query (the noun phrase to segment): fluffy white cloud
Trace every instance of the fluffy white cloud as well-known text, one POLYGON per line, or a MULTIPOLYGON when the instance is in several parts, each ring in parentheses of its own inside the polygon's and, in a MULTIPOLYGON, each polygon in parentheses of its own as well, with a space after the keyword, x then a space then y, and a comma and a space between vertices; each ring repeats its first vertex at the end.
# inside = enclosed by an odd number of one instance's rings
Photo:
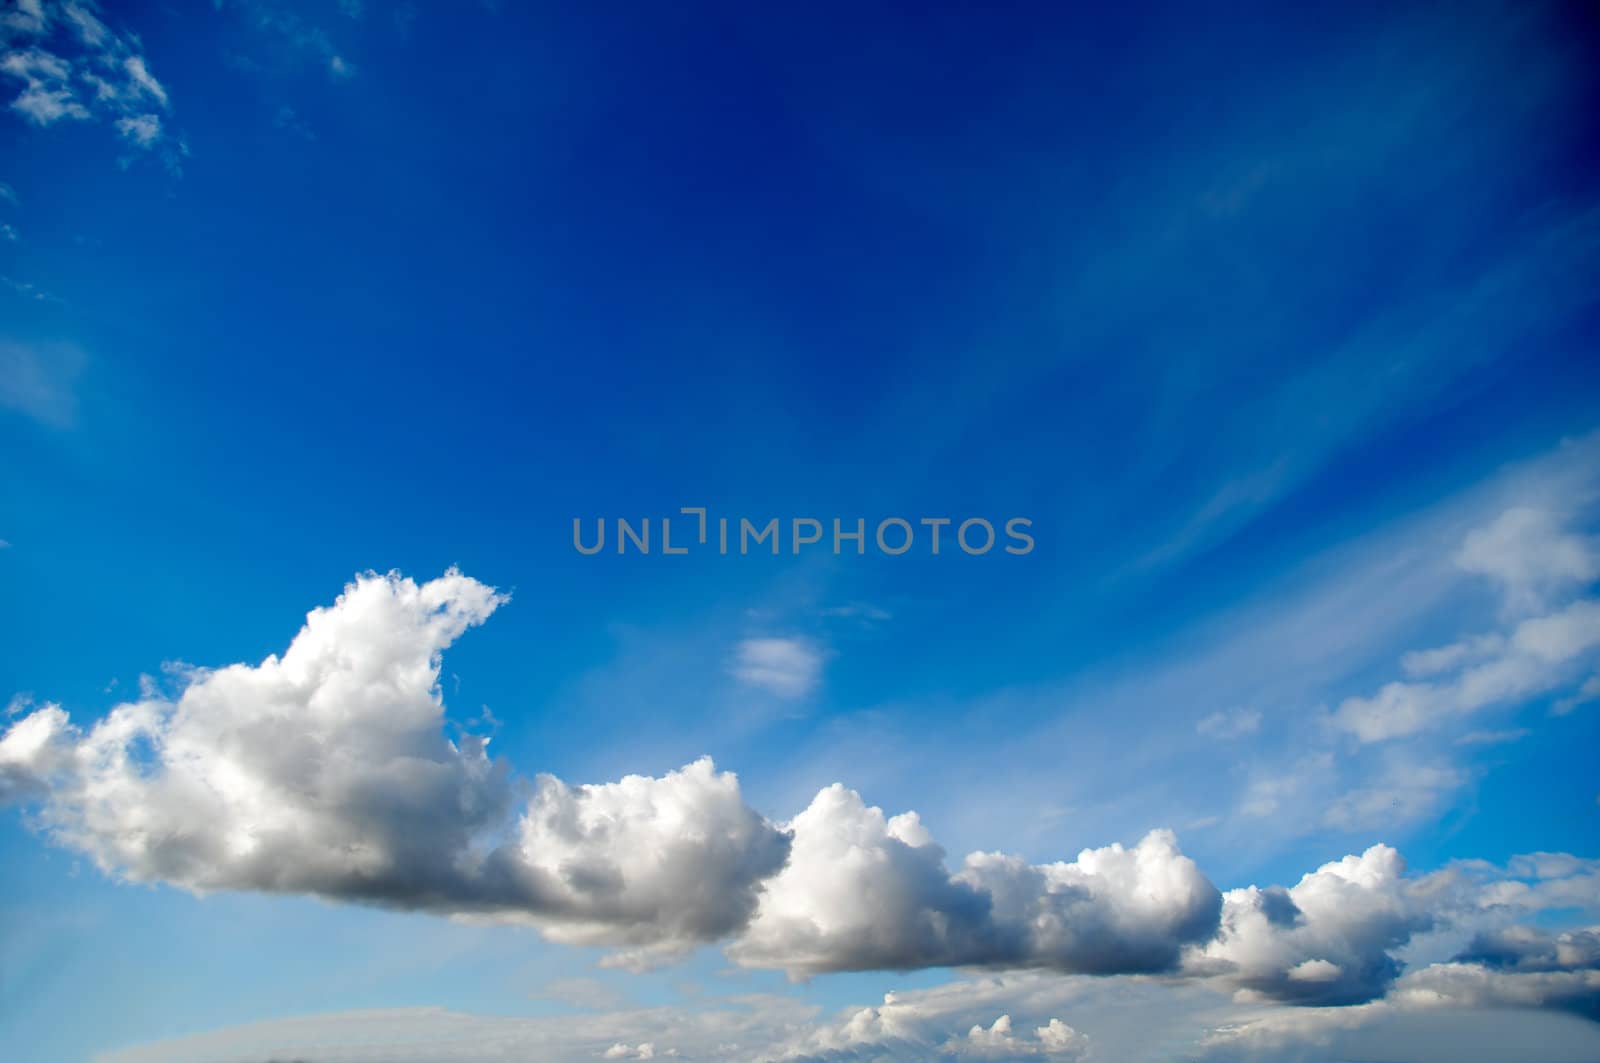
POLYGON ((226 889, 305 893, 336 899, 531 922, 561 939, 675 950, 736 931, 754 908, 757 887, 786 859, 787 838, 743 804, 736 779, 703 760, 657 780, 632 775, 614 784, 572 787, 542 776, 518 822, 511 822, 514 793, 506 765, 490 760, 485 737, 446 738, 438 679, 441 651, 506 600, 493 589, 453 571, 424 585, 394 575, 361 577, 330 607, 315 609, 281 658, 185 673, 181 695, 122 704, 86 732, 73 727, 59 707, 47 706, 19 720, 0 741, 0 792, 17 800, 44 799, 37 819, 57 842, 88 854, 102 870, 138 881, 162 881, 197 891, 226 889))
MULTIPOLYGON (((886 993, 880 1004, 847 1008, 833 1018, 786 1031, 753 1056, 762 1060, 829 1060, 920 1061, 944 1056, 964 1060, 1024 1059, 1041 1058, 1066 1061, 1094 1058, 1137 1058, 1146 1054, 1147 1044, 1133 1051, 1124 1043, 1103 1057, 1095 1054, 1097 1039, 1059 1017, 1064 1012, 1101 1019, 1128 1006, 1139 1011, 1152 1005, 1151 995, 1163 997, 1169 1014, 1178 1014, 1193 1002, 1194 994, 1186 988, 1155 989, 1158 983, 1128 983, 1023 972, 992 977, 963 978, 931 988, 886 993)), ((1100 1025, 1116 1042, 1125 1031, 1100 1025)))
MULTIPOLYGON (((1403 858, 1392 847, 1378 845, 1323 866, 1287 889, 1249 887, 1225 892, 1220 927, 1214 939, 1185 953, 1184 970, 1195 977, 1215 978, 1261 998, 1305 1005, 1349 1005, 1379 999, 1403 971, 1398 954, 1419 933, 1444 925, 1504 924, 1538 911, 1565 908, 1593 911, 1600 907, 1600 863, 1563 854, 1527 854, 1500 867, 1479 861, 1459 861, 1424 876, 1407 876, 1403 858)), ((1480 966, 1491 961, 1490 941, 1524 942, 1515 930, 1509 939, 1486 933, 1458 960, 1480 966)), ((1564 944, 1568 958, 1592 941, 1584 937, 1564 944)))
POLYGON ((0 804, 36 799, 48 795, 50 782, 68 765, 71 756, 70 723, 67 714, 56 705, 45 705, 13 725, 0 740, 0 804))
POLYGON ((942 1053, 969 1059, 1013 1059, 1046 1055, 1058 1059, 1081 1058, 1089 1043, 1080 1033, 1056 1018, 1052 1018, 1046 1026, 1036 1028, 1032 1040, 1013 1035, 1011 1017, 1003 1014, 987 1027, 974 1024, 963 1038, 947 1040, 941 1047, 942 1053))
MULTIPOLYGON (((1229 986, 1259 998, 1309 1005, 1377 999, 1402 971, 1401 952, 1418 932, 1444 923, 1490 933, 1538 910, 1600 908, 1600 862, 1537 852, 1498 866, 1464 860, 1425 876, 1408 876, 1397 852, 1383 845, 1323 866, 1288 889, 1247 887, 1221 895, 1166 830, 1151 831, 1137 845, 1083 849, 1074 860, 1038 863, 997 852, 974 852, 954 867, 913 811, 890 817, 839 783, 825 788, 788 824, 773 824, 745 804, 736 778, 703 759, 664 775, 574 786, 548 775, 518 783, 481 736, 448 737, 439 680, 443 650, 506 601, 493 589, 453 570, 422 585, 394 574, 360 576, 333 605, 313 610, 282 656, 215 669, 181 668, 172 695, 151 685, 92 726, 80 729, 59 706, 13 703, 15 720, 0 738, 0 799, 30 805, 37 828, 114 876, 190 889, 284 892, 535 926, 556 940, 623 947, 615 962, 646 965, 706 942, 726 941, 733 960, 803 977, 830 971, 938 967, 1033 969, 1080 975, 1161 974, 1229 986)), ((1538 957, 1576 955, 1589 937, 1523 947, 1515 963, 1493 964, 1487 944, 1453 962, 1494 973, 1510 999, 1575 1001, 1590 976, 1538 957), (1532 993, 1535 974, 1551 987, 1532 993)), ((1030 1051, 1075 1043, 1035 1009, 1033 1038, 993 1027, 996 1015, 1030 1014, 1005 1005, 931 1030, 891 1007, 853 1013, 845 1029, 935 1048, 977 1023, 992 1041, 1002 1033, 1030 1051)), ((1459 987, 1479 974, 1432 974, 1459 987)), ((612 1043, 664 1045, 650 1036, 612 1043)))
POLYGON ((1379 997, 1401 968, 1390 952, 1406 943, 1413 933, 1431 926, 1432 915, 1410 901, 1402 857, 1390 847, 1380 845, 1319 868, 1288 889, 1247 887, 1226 892, 1217 937, 1187 955, 1187 968, 1196 974, 1219 976, 1264 997, 1297 1003, 1336 1004, 1357 1003, 1379 997))
MULTIPOLYGON (((166 141, 161 115, 169 106, 168 92, 149 70, 136 36, 108 28, 93 0, 27 0, 0 18, 0 74, 18 85, 9 107, 35 125, 46 126, 64 120, 102 120, 110 122, 127 142, 146 150, 166 141)), ((175 166, 181 147, 165 153, 169 166, 175 166)))
POLYGON ((1081 852, 1076 861, 1037 865, 999 853, 973 853, 954 875, 945 868, 945 855, 913 812, 890 817, 838 783, 820 792, 808 808, 787 825, 793 836, 792 860, 765 887, 755 919, 729 953, 742 964, 780 967, 802 976, 826 971, 958 965, 1032 967, 1091 973, 1159 971, 1175 966, 1182 944, 1205 939, 1216 927, 1218 891, 1178 849, 1171 832, 1154 831, 1131 850, 1118 845, 1081 852))
MULTIPOLYGON (((658 779, 632 775, 615 783, 570 787, 551 776, 543 776, 523 818, 509 874, 534 876, 532 889, 542 900, 542 917, 550 937, 569 942, 665 944, 669 953, 674 945, 721 939, 744 927, 756 905, 757 885, 783 865, 788 853, 788 839, 743 803, 735 776, 717 772, 708 757, 658 779)), ((657 952, 625 953, 625 961, 648 962, 657 952)))
POLYGON ((814 690, 821 677, 822 654, 810 641, 799 638, 749 638, 738 643, 730 671, 741 683, 787 698, 804 697, 814 690))

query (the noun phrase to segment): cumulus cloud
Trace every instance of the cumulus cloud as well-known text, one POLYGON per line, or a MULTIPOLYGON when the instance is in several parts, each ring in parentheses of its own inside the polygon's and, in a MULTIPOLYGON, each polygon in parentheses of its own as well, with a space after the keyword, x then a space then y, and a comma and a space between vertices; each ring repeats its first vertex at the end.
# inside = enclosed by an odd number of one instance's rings
MULTIPOLYGON (((1150 1007, 1151 987, 1126 984, 1098 990, 1091 979, 1027 973, 963 978, 930 988, 886 993, 879 1004, 846 1008, 835 1016, 783 1032, 751 1057, 763 1060, 819 1061, 832 1060, 919 1061, 937 1058, 979 1060, 1044 1058, 1063 1062, 1092 1058, 1137 1058, 1145 1053, 1113 1050, 1109 1056, 1095 1055, 1098 1040, 1060 1017, 1064 1013, 1105 1016, 1108 999, 1116 1002, 1113 1007, 1150 1007), (1102 997, 1089 1004, 1089 996, 1102 997)), ((1183 988, 1160 993, 1170 1013, 1190 995, 1183 988)))
POLYGON ((1433 922, 1431 913, 1410 901, 1400 853, 1382 844, 1317 869, 1288 890, 1281 887, 1235 889, 1225 893, 1220 928, 1214 939, 1191 951, 1186 965, 1194 973, 1221 977, 1267 998, 1305 1004, 1347 1004, 1363 1002, 1381 995, 1401 969, 1392 952, 1433 922))
POLYGON ((1156 972, 1176 966, 1182 944, 1206 938, 1215 928, 1220 897, 1215 888, 1179 850, 1171 832, 1153 831, 1131 850, 1118 845, 1082 851, 1076 861, 1037 865, 999 853, 973 853, 953 875, 945 866, 945 855, 913 812, 889 817, 837 783, 819 793, 808 808, 786 825, 793 835, 792 859, 766 886, 753 923, 729 951, 741 964, 779 967, 804 976, 828 971, 961 965, 1031 967, 1090 973, 1156 972))
POLYGON ((102 19, 94 0, 27 0, 0 18, 0 76, 16 86, 9 108, 37 127, 64 121, 106 121, 114 127, 125 142, 143 150, 164 147, 163 158, 174 168, 183 148, 169 145, 162 118, 170 104, 167 90, 148 68, 139 40, 130 33, 112 29, 102 19))
MULTIPOLYGON (((396 574, 359 576, 332 605, 313 610, 281 656, 214 669, 177 667, 172 693, 151 682, 92 726, 77 726, 60 706, 16 701, 0 743, 0 799, 27 804, 36 828, 113 876, 189 889, 291 893, 535 927, 556 941, 621 947, 611 962, 635 966, 672 958, 702 943, 723 941, 735 962, 806 977, 832 971, 942 967, 1029 969, 1076 975, 1162 975, 1227 986, 1256 998, 1310 1006, 1377 1000, 1401 973, 1400 951, 1420 932, 1445 923, 1487 932, 1542 910, 1600 907, 1600 861, 1536 852, 1499 865, 1463 860, 1424 876, 1409 876, 1397 851, 1382 845, 1322 866, 1292 886, 1217 890, 1165 829, 1046 864, 981 850, 952 863, 914 811, 889 816, 840 783, 825 788, 789 823, 774 824, 745 804, 737 778, 703 758, 664 775, 577 786, 546 774, 523 779, 488 754, 489 738, 447 729, 440 680, 443 650, 506 603, 496 590, 454 570, 421 585, 396 574)), ((1483 944, 1454 962, 1505 977, 1540 976, 1550 1000, 1575 1001, 1588 976, 1565 960, 1593 943, 1574 939, 1483 944), (1516 961, 1491 962, 1517 944, 1516 961)), ((919 1025, 911 1044, 936 1047, 979 1025, 985 1039, 1013 1038, 1030 1052, 1075 1042, 1040 1014, 1034 1037, 993 1026, 1005 1006, 933 1035, 919 1025)), ((898 1038, 902 1011, 878 1009, 849 1020, 898 1038)))
POLYGON ((516 795, 507 765, 489 758, 487 737, 446 738, 439 682, 440 652, 506 601, 491 588, 454 571, 422 585, 394 575, 360 577, 332 606, 313 610, 282 658, 183 673, 181 694, 121 704, 90 729, 80 730, 54 705, 21 718, 0 741, 0 791, 13 799, 44 799, 37 819, 55 841, 89 855, 103 871, 137 881, 162 881, 188 889, 307 893, 335 899, 534 923, 558 939, 674 950, 732 933, 753 910, 758 883, 785 861, 787 838, 743 804, 736 779, 703 760, 658 779, 635 776, 600 786, 571 786, 541 775, 519 817, 511 818, 516 795))
POLYGON ((1477 1008, 1511 1007, 1565 1009, 1600 1021, 1600 928, 1594 927, 1556 933, 1528 926, 1514 926, 1477 935, 1466 950, 1448 963, 1429 965, 1402 977, 1390 997, 1401 1006, 1477 1008))
POLYGON ((941 1053, 971 1059, 1013 1059, 1036 1056, 1046 1056, 1058 1059, 1081 1058, 1087 1050, 1087 1039, 1059 1019, 1052 1018, 1046 1026, 1036 1028, 1032 1040, 1013 1035, 1010 1015, 1001 1015, 988 1027, 974 1024, 964 1038, 948 1040, 941 1048, 941 1053))
POLYGON ((1529 1021, 1533 1013, 1564 1013, 1600 1021, 1600 936, 1594 928, 1555 933, 1519 925, 1479 935, 1465 952, 1447 962, 1428 964, 1401 976, 1383 998, 1354 1006, 1270 1009, 1213 1029, 1199 1044, 1201 1058, 1274 1059, 1371 1058, 1362 1046, 1380 1046, 1391 1056, 1399 1044, 1415 1043, 1417 1056, 1442 1060, 1519 1058, 1590 1059, 1600 1045, 1597 1029, 1529 1021))
MULTIPOLYGON (((1352 1005, 1381 998, 1403 971, 1398 954, 1417 934, 1443 925, 1502 924, 1542 911, 1569 908, 1591 911, 1600 905, 1600 862, 1559 854, 1532 854, 1516 857, 1502 867, 1479 861, 1457 861, 1427 875, 1409 876, 1401 854, 1387 845, 1379 845, 1324 865, 1288 889, 1248 887, 1225 892, 1220 927, 1213 939, 1186 952, 1183 969, 1192 976, 1215 979, 1263 999, 1303 1005, 1352 1005)), ((1482 963, 1488 949, 1480 945, 1478 958, 1464 954, 1462 962, 1482 963)))
POLYGON ((800 698, 812 693, 820 680, 823 654, 810 641, 800 638, 750 638, 739 642, 730 671, 741 683, 786 698, 800 698))
POLYGON ((624 954, 626 962, 648 962, 664 948, 669 953, 679 945, 721 939, 744 927, 755 907, 759 884, 786 862, 789 839, 743 803, 735 776, 717 772, 709 758, 704 758, 659 779, 633 775, 615 783, 570 787, 550 775, 540 777, 538 790, 521 821, 515 857, 507 866, 512 877, 530 877, 529 890, 543 902, 540 917, 550 937, 563 941, 600 944, 618 942, 655 946, 654 950, 624 954))
POLYGON ((56 705, 45 705, 11 726, 0 740, 0 803, 13 803, 45 797, 49 791, 49 781, 68 765, 71 749, 66 737, 70 727, 67 714, 56 705))

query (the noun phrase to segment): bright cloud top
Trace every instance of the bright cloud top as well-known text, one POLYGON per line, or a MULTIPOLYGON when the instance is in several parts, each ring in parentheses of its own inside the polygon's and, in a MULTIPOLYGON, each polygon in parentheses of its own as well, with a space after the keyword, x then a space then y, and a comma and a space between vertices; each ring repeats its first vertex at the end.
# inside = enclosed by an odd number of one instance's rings
MULTIPOLYGON (((332 606, 315 609, 285 652, 256 664, 180 671, 181 692, 166 697, 151 687, 85 731, 53 704, 24 715, 0 739, 0 799, 37 806, 35 822, 57 843, 87 854, 107 874, 190 889, 278 892, 533 925, 557 941, 622 946, 619 963, 655 962, 706 942, 726 941, 735 961, 804 977, 832 971, 935 967, 1030 968, 1082 975, 1170 974, 1234 987, 1254 997, 1295 1004, 1351 1004, 1383 998, 1403 972, 1397 953, 1419 933, 1449 922, 1501 932, 1532 911, 1600 907, 1600 863, 1554 854, 1528 856, 1502 869, 1475 863, 1410 877, 1397 851, 1381 845, 1323 866, 1292 887, 1219 891, 1164 829, 1134 844, 1082 850, 1074 860, 1035 864, 1003 853, 973 852, 954 869, 914 811, 888 816, 839 783, 825 788, 791 822, 775 824, 745 805, 736 777, 702 759, 658 778, 628 776, 614 783, 574 786, 544 774, 523 787, 480 737, 447 738, 439 680, 442 651, 508 600, 493 589, 454 570, 422 585, 394 574, 360 576, 332 606)), ((1510 930, 1443 966, 1406 975, 1406 993, 1503 994, 1583 1012, 1593 1007, 1598 979, 1592 935, 1547 940, 1510 930)), ((1077 1040, 1047 1025, 1026 1040, 992 1017, 961 1041, 963 1052, 1015 1041, 1029 1052, 1077 1051, 1077 1040)))
POLYGON ((714 939, 735 930, 754 907, 758 883, 785 861, 787 838, 742 803, 736 780, 703 760, 657 780, 634 776, 603 786, 575 787, 541 776, 515 824, 507 765, 489 759, 485 738, 445 739, 438 681, 441 651, 506 600, 494 590, 454 571, 422 585, 394 576, 361 578, 331 607, 314 610, 282 658, 191 673, 174 701, 154 696, 119 706, 85 734, 56 706, 46 706, 16 723, 0 744, 0 793, 23 798, 47 795, 40 822, 58 842, 89 854, 103 870, 138 881, 163 881, 197 891, 224 889, 303 893, 374 904, 535 921, 561 939, 672 946, 714 939))
POLYGON ((1001 853, 973 853, 954 876, 945 869, 945 855, 913 812, 886 818, 880 809, 866 806, 858 794, 837 784, 821 791, 808 808, 788 824, 794 838, 793 859, 766 887, 757 915, 744 938, 729 950, 740 962, 804 972, 973 965, 1051 968, 1082 973, 1120 973, 1171 969, 1184 943, 1204 939, 1216 929, 1219 893, 1165 831, 1153 832, 1131 851, 1119 845, 1082 852, 1076 861, 1035 866, 1001 853))

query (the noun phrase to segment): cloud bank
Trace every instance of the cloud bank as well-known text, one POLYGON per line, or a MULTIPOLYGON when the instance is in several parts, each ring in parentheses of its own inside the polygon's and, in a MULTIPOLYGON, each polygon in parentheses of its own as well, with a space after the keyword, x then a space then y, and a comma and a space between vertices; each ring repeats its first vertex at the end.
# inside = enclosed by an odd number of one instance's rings
MULTIPOLYGON (((741 965, 780 969, 800 979, 833 971, 943 967, 1029 969, 1074 975, 1159 975, 1227 987, 1249 999, 1309 1006, 1356 1005, 1404 992, 1406 999, 1493 999, 1592 1014, 1597 979, 1593 933, 1553 937, 1508 928, 1533 912, 1600 907, 1600 863, 1559 854, 1529 854, 1503 867, 1464 861, 1424 876, 1409 875, 1400 854, 1384 844, 1324 865, 1292 886, 1219 890, 1181 850, 1172 831, 1154 830, 1134 845, 1084 849, 1074 859, 1035 864, 1000 852, 974 852, 953 866, 914 811, 889 816, 840 783, 824 788, 794 819, 776 824, 745 804, 737 778, 702 759, 664 775, 577 786, 545 774, 526 779, 489 754, 487 737, 448 734, 439 681, 442 651, 508 601, 492 588, 454 570, 422 585, 396 574, 359 576, 332 605, 313 610, 282 656, 216 669, 181 668, 170 696, 151 685, 86 729, 52 703, 19 716, 0 739, 0 799, 29 807, 31 822, 55 843, 88 855, 105 874, 197 891, 236 890, 317 895, 328 899, 530 925, 556 941, 619 947, 614 963, 649 964, 716 941, 741 965), (1420 934, 1450 924, 1479 928, 1486 936, 1447 965, 1406 973, 1399 954, 1420 934)), ((958 1041, 964 1052, 1004 1043, 1020 1052, 1078 1043, 1064 1032, 1019 1034, 993 1014, 958 1041)))

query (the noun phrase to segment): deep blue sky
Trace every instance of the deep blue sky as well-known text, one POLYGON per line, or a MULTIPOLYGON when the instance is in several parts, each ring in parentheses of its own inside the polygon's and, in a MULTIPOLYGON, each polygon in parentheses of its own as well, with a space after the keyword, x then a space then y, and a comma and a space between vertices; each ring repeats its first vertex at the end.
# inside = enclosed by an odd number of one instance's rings
MULTIPOLYGON (((443 690, 453 718, 496 717, 495 749, 522 770, 597 781, 714 755, 767 816, 788 817, 836 778, 890 811, 916 807, 952 854, 992 847, 1050 860, 1167 825, 1221 887, 1280 880, 1382 840, 1423 868, 1544 849, 1596 857, 1595 711, 1547 714, 1594 667, 1411 746, 1401 761, 1321 729, 1329 710, 1400 675, 1400 655, 1504 624, 1500 599, 1449 563, 1463 537, 1527 495, 1591 534, 1595 479, 1560 444, 1600 428, 1595 23, 1585 5, 1158 8, 939 10, 892 6, 645 5, 612 11, 525 6, 224 4, 106 4, 100 18, 137 41, 167 97, 159 140, 145 148, 116 132, 114 112, 42 122, 15 108, 1 116, 0 365, 0 441, 0 698, 25 692, 93 721, 171 659, 215 666, 281 652, 307 612, 365 569, 431 578, 452 564, 514 597, 445 656, 443 690), (691 504, 736 517, 1030 517, 1038 546, 1029 556, 578 557, 571 519, 660 517, 691 504), (822 655, 820 679, 800 698, 742 685, 729 664, 750 637, 795 639, 822 655), (1334 827, 1319 817, 1340 795, 1383 787, 1421 761, 1449 766, 1389 814, 1334 827), (1197 722, 1238 709, 1262 714, 1256 730, 1222 747, 1197 722), (1249 795, 1274 773, 1318 780, 1265 814, 1249 795), (1518 741, 1457 741, 1481 728, 1530 731, 1518 741)), ((59 1058, 253 1018, 402 1003, 527 1012, 529 986, 593 957, 536 939, 295 900, 124 887, 43 842, 13 814, 0 832, 0 1028, 32 1058, 59 1058), (372 957, 397 924, 417 935, 415 968, 372 957)), ((798 990, 832 1006, 936 976, 846 976, 798 990)), ((639 980, 641 999, 671 999, 667 974, 639 980)))

